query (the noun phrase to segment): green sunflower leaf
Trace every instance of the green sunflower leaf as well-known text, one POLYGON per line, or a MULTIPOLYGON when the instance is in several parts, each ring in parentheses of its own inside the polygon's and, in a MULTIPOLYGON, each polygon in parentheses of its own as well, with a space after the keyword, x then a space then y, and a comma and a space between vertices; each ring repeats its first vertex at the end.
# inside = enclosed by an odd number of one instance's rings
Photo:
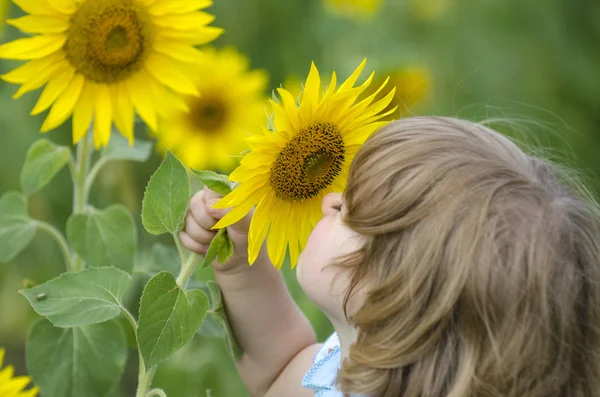
POLYGON ((27 153, 25 162, 21 172, 21 186, 24 193, 28 195, 39 190, 49 183, 58 172, 69 162, 70 154, 69 148, 57 145, 46 139, 40 139, 32 144, 27 153))
POLYGON ((210 189, 219 194, 223 196, 229 194, 232 190, 232 185, 228 180, 228 176, 224 175, 218 174, 212 171, 204 170, 201 171, 193 170, 195 174, 202 183, 210 189))
POLYGON ((0 263, 7 262, 11 260, 19 254, 31 242, 35 235, 36 231, 36 226, 35 221, 29 218, 27 211, 27 202, 25 196, 17 192, 9 192, 0 197, 0 263))
POLYGON ((140 312, 138 326, 138 345, 147 369, 150 368, 165 360, 182 347, 189 341, 200 327, 206 316, 208 309, 208 298, 202 290, 184 290, 179 288, 173 275, 168 272, 160 272, 150 279, 143 292, 140 304, 140 312))
POLYGON ((74 214, 68 219, 66 228, 67 238, 74 250, 91 266, 98 267, 113 266, 131 273, 133 267, 136 242, 136 229, 133 217, 123 205, 113 205, 105 210, 97 211, 87 214, 74 214))
POLYGON ((180 230, 183 224, 184 217, 186 213, 188 201, 190 197, 190 184, 187 172, 185 167, 171 152, 167 152, 167 155, 163 162, 151 178, 146 188, 142 206, 142 222, 144 226, 149 233, 157 235, 165 233, 174 233, 180 230))
POLYGON ((202 268, 204 268, 211 265, 216 258, 219 263, 224 263, 230 258, 233 253, 233 244, 231 240, 227 234, 227 230, 228 229, 224 228, 219 230, 211 242, 209 246, 206 254, 200 266, 202 268))
POLYGON ((233 334, 230 324, 229 324, 223 302, 222 294, 220 289, 216 283, 212 281, 208 281, 207 285, 209 289, 209 293, 211 300, 211 309, 209 313, 211 317, 223 330, 225 341, 230 356, 235 360, 240 359, 243 354, 243 352, 233 334))
POLYGON ((29 334, 26 346, 26 362, 28 372, 40 389, 40 394, 46 397, 107 397, 115 385, 119 383, 124 370, 127 354, 126 338, 120 325, 115 321, 109 321, 104 323, 72 328, 57 328, 46 320, 41 320, 34 324, 29 334))
POLYGON ((57 327, 76 327, 104 322, 118 316, 121 312, 121 300, 131 282, 131 277, 120 269, 106 267, 104 268, 90 268, 77 272, 63 274, 45 283, 32 288, 20 290, 19 292, 26 297, 35 311, 49 320, 57 327))
POLYGON ((145 162, 151 156, 153 145, 150 141, 146 141, 136 138, 132 147, 130 146, 128 140, 119 134, 115 133, 111 137, 109 144, 102 152, 102 157, 108 160, 129 160, 139 162, 145 162))

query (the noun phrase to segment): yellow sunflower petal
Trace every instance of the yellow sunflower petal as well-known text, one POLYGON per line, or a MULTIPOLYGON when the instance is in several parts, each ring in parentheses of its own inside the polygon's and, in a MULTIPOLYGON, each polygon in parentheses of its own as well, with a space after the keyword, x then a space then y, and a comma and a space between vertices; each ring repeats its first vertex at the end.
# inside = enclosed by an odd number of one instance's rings
POLYGON ((341 128, 353 129, 362 124, 366 124, 367 120, 374 118, 379 119, 386 116, 386 114, 381 114, 382 111, 388 107, 392 100, 395 94, 395 86, 385 97, 373 104, 371 104, 369 108, 364 110, 362 113, 357 113, 353 114, 354 117, 348 117, 346 121, 340 123, 341 128))
POLYGON ((6 59, 27 60, 44 57, 53 53, 61 49, 65 43, 67 38, 65 35, 41 35, 28 38, 19 39, 2 45, 0 45, 0 58, 6 59))
POLYGON ((14 395, 19 392, 19 397, 20 397, 20 393, 31 381, 29 377, 25 376, 20 376, 18 377, 13 377, 9 383, 8 382, 8 387, 3 390, 6 393, 10 396, 14 395))
POLYGON ((179 61, 187 63, 197 63, 203 61, 203 53, 199 50, 189 45, 179 43, 171 41, 171 42, 164 40, 157 40, 154 46, 154 50, 163 55, 168 56, 179 61))
POLYGON ((231 225, 237 222, 245 216, 251 210, 255 203, 248 200, 240 205, 235 207, 231 210, 222 218, 214 225, 212 229, 218 229, 226 227, 231 225))
POLYGON ((300 124, 298 114, 298 109, 296 106, 296 102, 295 100, 289 91, 282 89, 277 89, 278 92, 283 102, 283 106, 285 110, 290 124, 293 129, 296 130, 300 128, 300 124))
POLYGON ((271 222, 269 216, 269 212, 271 211, 275 198, 275 194, 266 194, 257 205, 250 224, 248 238, 249 242, 248 249, 248 256, 249 264, 253 264, 258 256, 268 231, 271 222))
POLYGON ((230 193, 218 201, 213 207, 216 209, 224 209, 236 206, 241 204, 245 201, 252 201, 253 205, 259 201, 263 191, 268 182, 268 178, 262 175, 255 175, 245 183, 239 186, 230 193))
POLYGON ((74 109, 72 122, 73 124, 73 144, 78 143, 87 133, 91 124, 94 106, 94 98, 95 84, 86 82, 82 90, 78 103, 74 109))
POLYGON ((131 77, 129 80, 125 81, 126 89, 129 94, 129 98, 137 112, 147 125, 153 130, 157 130, 157 116, 155 108, 154 109, 153 99, 150 94, 151 92, 146 85, 147 83, 143 78, 139 78, 139 74, 131 77))
POLYGON ((183 73, 178 70, 177 64, 170 59, 162 55, 155 53, 150 56, 145 65, 146 71, 163 84, 171 88, 175 91, 182 94, 187 95, 200 96, 198 90, 192 81, 183 73))
POLYGON ((285 224, 288 218, 289 205, 286 201, 277 200, 273 208, 271 226, 267 238, 267 251, 273 264, 277 269, 281 269, 285 256, 285 252, 287 240, 287 235, 285 235, 285 224))
POLYGON ((57 10, 50 5, 46 0, 13 0, 14 3, 25 12, 29 14, 54 15, 56 14, 57 10))
POLYGON ((75 68, 69 67, 61 72, 48 83, 30 114, 32 115, 36 115, 48 109, 56 99, 66 88, 72 80, 75 74, 75 68))
POLYGON ((64 60, 64 57, 61 53, 57 52, 46 57, 30 61, 19 67, 1 76, 2 79, 10 83, 19 84, 27 82, 32 78, 47 70, 50 67, 64 60))
MULTIPOLYGON (((290 259, 290 265, 292 270, 296 266, 300 252, 299 242, 297 233, 290 230, 289 233, 288 243, 290 259)), ((301 214, 299 213, 300 207, 292 205, 290 209, 291 213, 287 224, 289 228, 297 228, 301 214)))
POLYGON ((275 126, 277 130, 284 130, 288 131, 294 128, 289 122, 287 114, 282 106, 270 99, 270 103, 273 111, 274 119, 275 126))
POLYGON ((249 168, 257 168, 265 166, 269 166, 273 164, 277 157, 277 153, 261 153, 251 152, 243 158, 240 163, 241 164, 249 168))
POLYGON ((17 397, 34 397, 38 396, 39 390, 38 386, 31 389, 23 392, 17 397))
POLYGON ((179 30, 187 30, 197 28, 200 26, 206 25, 214 21, 215 17, 213 15, 199 11, 189 13, 165 15, 154 19, 154 23, 158 26, 176 29, 179 30))
POLYGON ((111 101, 113 105, 113 116, 116 127, 123 136, 128 139, 130 145, 133 145, 134 135, 134 111, 133 106, 130 101, 127 94, 126 89, 123 83, 112 85, 111 88, 111 101))
POLYGON ((51 5, 55 9, 61 13, 71 16, 76 11, 78 4, 81 0, 47 0, 51 5))
POLYGON ((353 87, 365 66, 366 64, 366 59, 364 59, 361 63, 348 79, 341 85, 338 91, 344 91, 349 89, 353 87))
POLYGON ((57 127, 66 121, 72 113, 74 108, 77 103, 79 97, 84 83, 84 77, 78 73, 65 90, 60 95, 55 102, 41 128, 41 132, 46 132, 57 127))
POLYGON ((306 106, 311 115, 315 111, 317 107, 319 102, 320 82, 320 78, 318 70, 313 62, 311 65, 310 71, 304 88, 303 99, 301 107, 306 106))
POLYGON ((224 30, 220 28, 209 26, 203 26, 196 29, 182 31, 174 29, 162 29, 158 33, 159 39, 174 40, 182 41, 192 45, 202 45, 211 42, 223 34, 224 30))
POLYGON ((53 77, 60 73, 63 70, 70 67, 66 61, 62 61, 52 65, 49 65, 46 69, 42 70, 36 75, 31 77, 28 81, 23 84, 20 88, 13 96, 14 99, 18 99, 24 94, 37 89, 41 87, 49 81, 53 77))
POLYGON ((96 149, 107 145, 110 139, 112 119, 112 106, 109 88, 106 84, 101 84, 96 87, 94 99, 94 131, 93 136, 96 149))
POLYGON ((208 7, 212 5, 212 1, 208 0, 188 0, 184 1, 166 0, 159 0, 153 3, 149 9, 151 15, 159 16, 163 16, 169 14, 179 14, 188 13, 196 10, 201 9, 208 7))
POLYGON ((69 27, 69 22, 68 18, 51 15, 28 15, 15 19, 7 19, 6 23, 15 27, 24 32, 33 34, 40 33, 52 34, 53 33, 60 33, 66 31, 69 27))
POLYGON ((329 85, 327 90, 325 94, 325 97, 331 96, 335 91, 337 86, 337 76, 335 70, 332 74, 332 77, 329 85))

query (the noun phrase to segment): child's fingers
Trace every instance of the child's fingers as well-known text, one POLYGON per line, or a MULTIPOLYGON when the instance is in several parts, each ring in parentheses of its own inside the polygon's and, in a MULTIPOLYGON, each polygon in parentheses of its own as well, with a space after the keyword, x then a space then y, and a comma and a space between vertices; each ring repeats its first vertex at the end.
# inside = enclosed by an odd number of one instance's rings
POLYGON ((216 233, 198 224, 190 211, 186 216, 185 225, 185 232, 193 239, 198 242, 202 244, 209 245, 216 233))
POLYGON ((206 203, 211 203, 213 204, 221 198, 223 197, 223 196, 209 189, 208 187, 204 186, 204 198, 206 203))
POLYGON ((208 246, 200 243, 196 241, 191 237, 183 230, 179 235, 182 243, 184 247, 193 252, 197 254, 204 255, 207 253, 208 246))
POLYGON ((206 209, 205 192, 201 191, 193 196, 190 202, 189 210, 195 222, 204 229, 209 230, 217 223, 218 219, 213 217, 208 213, 206 209))

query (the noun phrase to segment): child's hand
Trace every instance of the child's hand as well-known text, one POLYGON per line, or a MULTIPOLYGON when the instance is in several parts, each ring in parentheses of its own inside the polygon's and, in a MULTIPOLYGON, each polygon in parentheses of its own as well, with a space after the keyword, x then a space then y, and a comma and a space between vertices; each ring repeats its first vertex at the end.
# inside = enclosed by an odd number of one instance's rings
MULTIPOLYGON (((205 187, 204 190, 195 194, 190 201, 189 209, 185 221, 185 230, 180 233, 180 237, 183 244, 186 248, 195 253, 205 255, 210 244, 216 233, 216 230, 210 230, 229 210, 219 210, 211 208, 222 196, 205 187)), ((227 232, 233 243, 234 249, 234 253, 230 259, 224 264, 219 264, 215 261, 212 265, 216 270, 225 271, 244 266, 248 267, 247 255, 248 249, 248 232, 252 211, 239 221, 227 228, 227 232)))

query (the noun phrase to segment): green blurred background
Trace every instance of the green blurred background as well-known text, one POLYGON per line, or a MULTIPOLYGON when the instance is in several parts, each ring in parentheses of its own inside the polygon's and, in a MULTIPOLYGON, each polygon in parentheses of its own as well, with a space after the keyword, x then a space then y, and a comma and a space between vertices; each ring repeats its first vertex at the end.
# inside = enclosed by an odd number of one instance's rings
MULTIPOLYGON (((591 0, 383 0, 380 8, 370 17, 340 12, 319 0, 217 0, 208 11, 217 16, 213 25, 225 28, 226 32, 215 44, 216 48, 232 44, 251 59, 251 67, 267 70, 270 76, 270 89, 304 78, 313 59, 324 75, 336 70, 343 79, 366 57, 368 71, 375 70, 380 75, 417 70, 422 81, 409 90, 410 81, 398 82, 400 91, 405 90, 403 114, 433 114, 459 117, 476 121, 493 120, 493 127, 522 141, 544 147, 547 155, 574 166, 586 177, 593 193, 600 192, 598 177, 600 163, 600 1, 591 0)), ((61 254, 53 240, 40 233, 29 248, 10 263, 0 264, 0 346, 7 349, 6 362, 14 364, 18 374, 24 374, 24 340, 35 315, 25 299, 16 292, 26 278, 38 283, 56 276, 64 270, 61 254)), ((169 396, 202 396, 223 397, 247 395, 220 339, 198 337, 159 368, 154 385, 163 388, 169 396)), ((19 174, 28 146, 41 136, 37 133, 45 115, 30 117, 29 113, 40 93, 29 94, 17 101, 10 99, 17 87, 0 81, 0 194, 19 189, 19 174)), ((139 217, 144 186, 160 162, 160 155, 156 154, 145 164, 114 163, 104 171, 92 192, 91 204, 101 208, 115 202, 123 202, 136 216, 140 249, 146 249, 155 241, 172 242, 151 236, 142 229, 139 217)), ((66 167, 51 184, 30 199, 33 217, 52 223, 62 231, 72 205, 71 183, 66 167)), ((293 272, 286 269, 285 274, 294 296, 314 324, 319 339, 323 341, 332 329, 326 318, 305 298, 295 282, 293 272)), ((132 396, 137 379, 137 356, 131 353, 119 395, 132 396)), ((70 145, 71 133, 68 123, 45 136, 58 143, 70 145)), ((5 27, 3 42, 21 36, 15 28, 5 27)), ((0 72, 5 73, 18 63, 0 60, 0 72)), ((136 130, 137 138, 149 138, 141 123, 136 130)), ((11 4, 8 17, 20 16, 20 10, 11 4)), ((211 277, 210 270, 204 270, 197 276, 203 280, 211 277)), ((144 278, 139 275, 138 286, 143 286, 144 278)))

